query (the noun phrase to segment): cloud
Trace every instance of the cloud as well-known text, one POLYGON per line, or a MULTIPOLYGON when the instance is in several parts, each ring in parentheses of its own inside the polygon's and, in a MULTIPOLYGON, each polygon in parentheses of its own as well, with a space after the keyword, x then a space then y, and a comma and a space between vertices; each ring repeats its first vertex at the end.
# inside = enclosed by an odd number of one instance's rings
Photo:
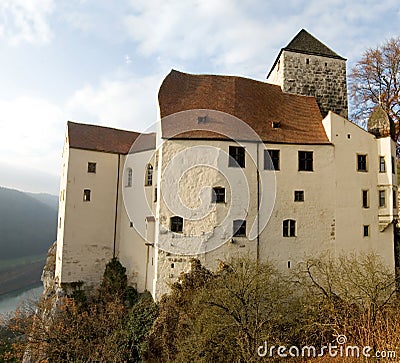
POLYGON ((305 28, 343 55, 355 57, 362 51, 362 46, 358 47, 359 43, 364 44, 373 38, 384 37, 386 27, 392 29, 397 20, 398 1, 390 0, 380 3, 373 0, 358 1, 338 0, 312 0, 276 2, 264 2, 253 0, 220 0, 216 2, 201 0, 182 1, 178 0, 130 0, 131 9, 123 19, 126 32, 137 45, 139 53, 145 57, 160 57, 172 63, 185 63, 192 67, 194 62, 207 65, 208 70, 232 74, 243 74, 251 77, 262 78, 281 48, 286 45, 301 28, 305 28), (371 36, 372 28, 380 30, 371 36))
POLYGON ((53 36, 49 23, 49 18, 55 8, 54 0, 2 0, 0 3, 0 38, 5 38, 11 45, 18 45, 22 43, 28 43, 38 45, 49 43, 53 36))
MULTIPOLYGON (((25 170, 26 175, 43 174, 59 175, 61 168, 61 155, 63 142, 65 131, 65 121, 66 117, 61 109, 45 100, 39 98, 27 97, 22 96, 11 100, 0 99, 0 162, 3 171, 0 175, 0 185, 6 185, 7 180, 10 180, 10 175, 6 178, 6 172, 12 174, 12 170, 20 170, 19 176, 25 170)), ((37 184, 38 180, 33 181, 29 176, 24 184, 29 184, 29 180, 36 184, 26 190, 41 189, 37 184)), ((11 185, 8 181, 7 185, 11 185)))
POLYGON ((144 131, 156 121, 157 113, 157 96, 159 86, 162 80, 162 76, 156 75, 139 77, 130 75, 122 78, 116 77, 104 78, 97 87, 89 84, 76 91, 67 103, 67 110, 71 118, 78 121, 83 119, 83 122, 101 124, 107 126, 139 131, 144 131))

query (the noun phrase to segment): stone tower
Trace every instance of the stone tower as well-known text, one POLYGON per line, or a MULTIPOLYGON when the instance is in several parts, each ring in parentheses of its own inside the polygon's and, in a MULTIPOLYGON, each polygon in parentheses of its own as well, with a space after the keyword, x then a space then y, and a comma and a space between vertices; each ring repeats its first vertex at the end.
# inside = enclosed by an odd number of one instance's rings
POLYGON ((306 31, 302 29, 285 48, 282 48, 272 68, 268 74, 267 79, 270 82, 281 86, 284 92, 310 96, 315 97, 323 117, 325 117, 330 110, 346 118, 348 117, 347 85, 346 82, 346 59, 338 55, 306 31))

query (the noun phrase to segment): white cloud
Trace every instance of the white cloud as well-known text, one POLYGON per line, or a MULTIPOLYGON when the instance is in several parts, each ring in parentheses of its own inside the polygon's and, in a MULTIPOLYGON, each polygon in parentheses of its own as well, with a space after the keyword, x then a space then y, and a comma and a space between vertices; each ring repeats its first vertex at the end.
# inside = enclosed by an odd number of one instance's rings
POLYGON ((127 34, 137 43, 139 52, 146 57, 160 57, 174 63, 185 62, 189 64, 200 61, 209 63, 208 67, 219 72, 242 74, 252 77, 262 77, 274 60, 281 47, 285 46, 301 28, 305 28, 342 55, 349 57, 357 57, 365 46, 361 45, 375 37, 385 39, 388 28, 393 29, 398 4, 398 0, 388 0, 384 2, 377 2, 373 0, 358 1, 338 0, 312 0, 277 2, 265 2, 253 0, 221 0, 212 2, 207 0, 190 0, 183 2, 179 0, 130 0, 131 10, 123 19, 127 34), (376 35, 371 34, 371 28, 376 35))
MULTIPOLYGON (((29 97, 19 97, 11 100, 0 100, 0 164, 4 165, 8 165, 12 168, 26 169, 30 174, 34 171, 41 173, 50 173, 58 176, 61 169, 61 155, 63 142, 65 131, 65 121, 66 117, 62 110, 56 106, 42 99, 29 97)), ((0 180, 0 185, 2 185, 2 180, 0 180)))
POLYGON ((6 39, 11 45, 18 45, 21 43, 28 43, 38 45, 45 44, 51 41, 53 35, 49 23, 49 17, 53 12, 55 8, 54 0, 2 0, 0 3, 0 37, 6 39))
POLYGON ((116 78, 106 78, 101 81, 98 87, 89 84, 76 91, 67 103, 67 107, 68 113, 72 119, 89 123, 101 124, 107 126, 139 131, 143 131, 156 121, 157 113, 157 95, 159 86, 163 78, 155 74, 155 76, 134 77, 132 76, 122 79, 116 78))

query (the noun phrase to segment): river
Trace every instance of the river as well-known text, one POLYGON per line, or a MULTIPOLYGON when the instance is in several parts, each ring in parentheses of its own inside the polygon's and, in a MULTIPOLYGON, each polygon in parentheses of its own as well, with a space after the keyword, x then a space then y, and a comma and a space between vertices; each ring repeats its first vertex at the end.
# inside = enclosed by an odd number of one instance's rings
POLYGON ((43 285, 34 287, 27 290, 21 291, 0 296, 0 314, 4 314, 11 313, 16 310, 19 305, 25 301, 38 300, 43 291, 43 285))

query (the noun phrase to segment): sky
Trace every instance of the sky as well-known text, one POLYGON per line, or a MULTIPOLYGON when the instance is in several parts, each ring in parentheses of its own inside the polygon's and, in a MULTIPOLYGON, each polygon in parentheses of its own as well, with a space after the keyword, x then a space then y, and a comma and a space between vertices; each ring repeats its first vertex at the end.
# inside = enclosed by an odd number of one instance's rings
POLYGON ((25 191, 58 194, 62 147, 68 120, 144 132, 157 120, 157 94, 160 85, 171 69, 194 73, 237 75, 263 81, 280 50, 303 28, 348 60, 348 72, 366 49, 377 46, 387 39, 400 35, 400 2, 396 0, 288 0, 282 1, 259 0, 0 0, 0 185, 25 191))

